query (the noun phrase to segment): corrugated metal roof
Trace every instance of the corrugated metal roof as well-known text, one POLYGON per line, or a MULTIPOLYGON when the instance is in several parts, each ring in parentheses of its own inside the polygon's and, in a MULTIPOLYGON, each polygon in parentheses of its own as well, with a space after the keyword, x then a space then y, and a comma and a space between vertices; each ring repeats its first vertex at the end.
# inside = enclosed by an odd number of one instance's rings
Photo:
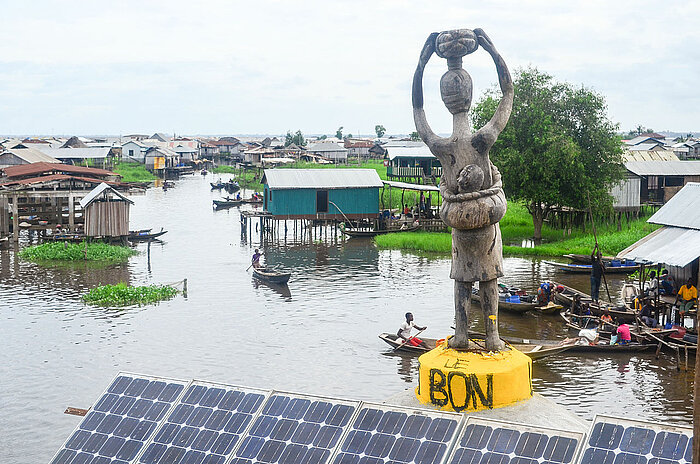
POLYGON ((647 222, 669 226, 673 226, 700 230, 700 183, 691 182, 687 184, 653 215, 647 222))
POLYGON ((635 145, 634 145, 627 148, 631 151, 649 151, 655 148, 656 147, 663 147, 663 144, 659 143, 642 143, 635 145))
POLYGON ((662 150, 650 151, 639 150, 635 151, 626 151, 623 155, 624 162, 635 161, 679 161, 679 159, 673 151, 669 150, 662 150))
POLYGON ((116 176, 119 174, 101 169, 55 163, 38 162, 40 163, 34 163, 4 168, 4 172, 8 178, 22 177, 32 175, 36 175, 51 172, 61 172, 75 174, 81 174, 98 177, 116 176))
POLYGON ((32 148, 20 148, 16 149, 11 149, 3 152, 1 154, 10 153, 20 158, 28 163, 44 162, 51 163, 61 163, 57 159, 42 152, 42 151, 32 148))
POLYGON ((307 151, 314 152, 347 152, 347 149, 334 142, 321 142, 323 143, 318 143, 309 147, 307 151))
POLYGON ((384 147, 387 151, 389 159, 392 160, 397 157, 425 158, 436 158, 430 151, 430 149, 425 145, 418 145, 420 146, 404 147, 384 147))
POLYGON ((355 188, 381 188, 383 184, 375 169, 350 169, 338 168, 336 169, 271 169, 265 170, 262 182, 266 184, 272 189, 296 189, 313 188, 332 189, 355 188))
POLYGON ((628 170, 639 176, 648 176, 652 175, 659 176, 691 176, 700 175, 700 161, 628 161, 624 164, 628 170))
POLYGON ((700 230, 675 227, 663 227, 648 235, 618 254, 619 258, 633 259, 639 261, 645 261, 655 263, 662 263, 673 266, 684 267, 700 256, 700 230))
POLYGON ((105 158, 109 155, 110 149, 109 147, 103 148, 98 147, 80 148, 45 148, 41 147, 39 150, 48 155, 58 159, 101 159, 105 158))
POLYGON ((80 204, 83 209, 90 205, 93 202, 97 200, 100 195, 110 193, 115 195, 124 201, 128 202, 133 204, 133 202, 107 184, 105 183, 101 183, 96 187, 84 197, 80 200, 80 204))

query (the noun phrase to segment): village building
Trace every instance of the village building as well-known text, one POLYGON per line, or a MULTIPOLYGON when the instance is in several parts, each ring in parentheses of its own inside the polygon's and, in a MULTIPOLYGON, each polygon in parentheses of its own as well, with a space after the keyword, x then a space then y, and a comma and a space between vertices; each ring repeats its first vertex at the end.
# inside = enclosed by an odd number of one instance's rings
POLYGON ((134 140, 131 140, 121 145, 121 157, 122 161, 129 162, 137 162, 143 164, 145 164, 146 153, 150 147, 138 141, 134 140))
POLYGON ((344 147, 334 142, 323 141, 315 144, 307 148, 308 153, 320 156, 337 164, 343 163, 347 163, 348 157, 348 150, 344 147))
POLYGON ((42 151, 31 148, 14 148, 12 149, 8 149, 0 152, 0 169, 12 166, 24 165, 38 162, 57 163, 61 163, 58 160, 42 152, 42 151))
POLYGON ((652 216, 647 222, 663 226, 662 227, 638 241, 618 254, 618 257, 649 263, 658 263, 664 266, 674 278, 677 284, 681 285, 691 278, 698 287, 698 266, 700 255, 700 216, 698 208, 698 200, 700 196, 700 183, 690 182, 684 186, 681 190, 652 216))
POLYGON ((356 140, 346 139, 344 142, 344 146, 348 151, 347 155, 349 159, 367 160, 367 159, 371 158, 372 152, 371 154, 370 149, 374 147, 374 143, 372 141, 364 140, 356 140))
POLYGON ((84 219, 78 201, 84 197, 96 186, 103 182, 116 189, 125 190, 130 189, 130 185, 121 183, 119 174, 101 169, 55 163, 40 162, 9 167, 2 169, 0 177, 0 236, 8 235, 11 230, 14 241, 19 239, 20 230, 37 231, 44 234, 47 229, 52 229, 58 225, 73 231, 81 227, 84 219))
POLYGON ((264 188, 264 211, 278 219, 317 219, 342 221, 348 219, 376 219, 379 214, 379 192, 383 184, 375 169, 266 169, 262 181, 264 188))
POLYGON ((112 163, 111 148, 94 148, 90 147, 80 148, 46 148, 42 147, 38 149, 48 155, 53 157, 66 164, 94 167, 102 169, 108 169, 112 167, 112 163))
POLYGON ((83 210, 84 222, 84 235, 91 238, 119 238, 126 246, 129 233, 129 206, 134 203, 107 183, 101 183, 78 202, 83 210))
POLYGON ((145 157, 145 165, 146 169, 152 172, 162 173, 166 169, 178 165, 179 155, 170 149, 161 147, 149 147, 146 152, 145 157))
POLYGON ((639 199, 642 204, 655 204, 660 205, 667 202, 685 185, 690 182, 700 182, 700 161, 627 161, 624 166, 632 176, 639 178, 639 199))
POLYGON ((387 153, 389 160, 387 168, 387 178, 391 180, 420 184, 432 184, 436 185, 437 180, 442 174, 442 168, 439 160, 433 155, 428 147, 423 142, 394 142, 383 146, 387 153))
POLYGON ((195 161, 198 157, 198 149, 190 146, 177 145, 171 149, 177 154, 179 158, 177 164, 189 163, 195 161))
POLYGON ((692 140, 688 140, 686 141, 677 143, 672 145, 671 150, 677 155, 679 159, 683 160, 690 159, 700 159, 700 141, 692 140))

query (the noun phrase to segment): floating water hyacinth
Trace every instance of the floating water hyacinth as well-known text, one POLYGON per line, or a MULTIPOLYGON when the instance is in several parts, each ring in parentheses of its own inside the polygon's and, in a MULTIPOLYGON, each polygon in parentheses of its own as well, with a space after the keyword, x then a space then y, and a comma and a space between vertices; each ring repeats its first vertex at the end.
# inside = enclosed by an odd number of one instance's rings
POLYGON ((162 285, 139 286, 133 287, 124 283, 120 283, 115 285, 106 285, 93 288, 89 292, 82 296, 82 300, 86 303, 98 306, 113 307, 117 307, 135 305, 144 305, 170 299, 177 295, 179 291, 173 287, 162 285))
POLYGON ((129 257, 138 253, 138 252, 127 247, 121 246, 115 246, 97 242, 89 243, 48 242, 38 245, 25 248, 20 252, 20 257, 26 260, 38 262, 45 261, 90 261, 119 262, 126 261, 129 257))

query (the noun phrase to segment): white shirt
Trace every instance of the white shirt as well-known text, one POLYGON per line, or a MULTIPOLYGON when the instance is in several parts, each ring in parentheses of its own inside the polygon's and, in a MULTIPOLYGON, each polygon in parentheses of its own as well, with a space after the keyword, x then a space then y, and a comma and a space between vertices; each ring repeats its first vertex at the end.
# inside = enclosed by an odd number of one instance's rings
POLYGON ((409 324, 409 322, 403 322, 400 327, 400 335, 407 339, 411 337, 411 331, 415 326, 415 324, 412 320, 409 324))

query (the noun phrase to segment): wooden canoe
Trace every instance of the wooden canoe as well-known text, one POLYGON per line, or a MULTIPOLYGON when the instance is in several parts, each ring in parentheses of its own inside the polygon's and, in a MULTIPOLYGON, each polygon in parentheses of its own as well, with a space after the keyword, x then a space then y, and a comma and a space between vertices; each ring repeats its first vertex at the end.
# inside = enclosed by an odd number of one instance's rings
MULTIPOLYGON (((558 269, 570 273, 591 273, 592 265, 588 264, 574 264, 562 263, 551 261, 541 261, 544 263, 554 266, 558 269)), ((623 264, 618 266, 607 265, 605 268, 605 274, 629 274, 639 269, 641 265, 637 264, 631 265, 623 264)))
POLYGON ((376 236, 390 233, 403 232, 412 232, 420 229, 420 225, 414 226, 403 229, 396 229, 374 230, 364 230, 342 229, 341 230, 342 233, 350 237, 372 237, 376 236))
MULTIPOLYGON (((615 308, 616 306, 608 302, 600 300, 598 305, 593 303, 590 295, 570 287, 556 282, 552 282, 556 288, 561 287, 565 290, 561 292, 552 292, 553 297, 556 302, 567 308, 571 307, 574 295, 579 295, 582 302, 588 304, 593 316, 599 316, 603 315, 606 308, 615 308)), ((610 309, 609 312, 611 316, 621 322, 634 322, 636 319, 634 311, 623 309, 610 309)))
MULTIPOLYGON (((532 310, 539 311, 546 314, 556 314, 563 309, 563 305, 551 303, 545 306, 540 306, 535 302, 523 302, 519 303, 509 302, 504 299, 499 297, 498 308, 500 310, 523 314, 524 313, 532 310)), ((480 305, 480 298, 478 293, 472 293, 472 301, 480 305)))
MULTIPOLYGON (((575 344, 566 350, 567 354, 572 353, 604 353, 627 352, 635 352, 651 350, 657 346, 656 344, 642 343, 634 343, 626 345, 610 345, 606 344, 590 345, 581 345, 575 344)), ((575 342, 578 339, 568 339, 561 341, 555 341, 528 339, 506 336, 501 338, 514 346, 524 342, 536 345, 549 346, 553 343, 559 344, 575 342)))
MULTIPOLYGON (((580 254, 564 254, 563 257, 570 259, 572 262, 582 264, 591 264, 591 259, 590 255, 580 254)), ((610 262, 615 258, 611 256, 602 256, 602 260, 606 265, 610 262)))
POLYGON ((269 282, 277 284, 285 284, 290 280, 291 273, 284 273, 278 272, 268 268, 262 267, 257 268, 253 267, 253 276, 258 279, 269 282))
POLYGON ((221 209, 233 207, 238 206, 242 204, 242 200, 213 200, 213 205, 215 209, 221 209))
MULTIPOLYGON (((574 345, 570 344, 560 344, 550 342, 548 345, 528 344, 514 344, 508 343, 509 345, 527 355, 534 360, 561 353, 570 349, 574 345)), ((382 333, 378 337, 394 348, 402 346, 396 350, 408 353, 422 354, 430 350, 424 347, 405 344, 401 345, 403 341, 396 334, 382 333)), ((437 340, 428 338, 418 337, 422 340, 432 349, 436 346, 437 340)))
POLYGON ((161 231, 154 233, 146 232, 148 233, 141 233, 128 236, 128 240, 134 242, 151 240, 159 237, 163 235, 168 231, 161 229, 161 231))

